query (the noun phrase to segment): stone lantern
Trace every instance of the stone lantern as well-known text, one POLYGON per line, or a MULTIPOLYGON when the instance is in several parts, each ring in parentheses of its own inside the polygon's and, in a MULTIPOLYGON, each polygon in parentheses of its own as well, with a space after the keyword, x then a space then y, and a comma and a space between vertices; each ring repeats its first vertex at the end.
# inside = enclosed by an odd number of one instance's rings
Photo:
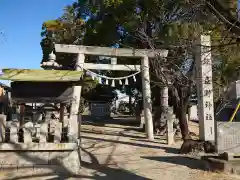
POLYGON ((52 52, 49 54, 48 61, 42 63, 41 66, 43 69, 48 70, 55 70, 61 68, 61 64, 60 66, 56 61, 56 55, 52 52))

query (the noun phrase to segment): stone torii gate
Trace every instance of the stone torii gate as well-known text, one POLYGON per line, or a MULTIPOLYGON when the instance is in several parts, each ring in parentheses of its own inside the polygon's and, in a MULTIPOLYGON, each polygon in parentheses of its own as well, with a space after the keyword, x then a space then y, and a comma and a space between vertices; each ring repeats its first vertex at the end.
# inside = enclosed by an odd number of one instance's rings
MULTIPOLYGON (((143 96, 144 112, 144 116, 146 127, 145 131, 149 140, 154 140, 153 128, 151 100, 150 78, 149 71, 149 58, 153 58, 157 56, 164 58, 166 58, 168 54, 168 50, 155 50, 155 51, 147 49, 141 49, 119 48, 102 47, 94 46, 70 45, 59 44, 55 44, 55 51, 61 53, 68 53, 77 54, 76 70, 82 70, 81 67, 83 67, 86 69, 107 70, 111 70, 116 71, 116 70, 127 71, 137 71, 141 70, 142 72, 143 96), (110 57, 124 57, 137 58, 141 58, 141 65, 131 65, 109 64, 103 64, 85 63, 85 55, 105 56, 110 57)), ((76 102, 73 102, 72 113, 76 115, 78 112, 79 105, 81 94, 81 86, 75 86, 73 95, 76 102)))

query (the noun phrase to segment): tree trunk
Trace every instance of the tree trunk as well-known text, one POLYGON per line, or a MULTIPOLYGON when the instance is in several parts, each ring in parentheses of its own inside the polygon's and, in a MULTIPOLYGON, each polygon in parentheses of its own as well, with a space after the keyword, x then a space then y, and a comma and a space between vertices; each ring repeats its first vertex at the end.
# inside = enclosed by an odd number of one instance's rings
POLYGON ((186 114, 187 114, 188 98, 188 96, 185 91, 184 93, 184 88, 180 88, 180 105, 177 109, 179 116, 179 121, 182 137, 183 141, 184 140, 190 139, 189 132, 189 130, 187 120, 186 114))
POLYGON ((158 96, 160 96, 159 102, 157 103, 158 105, 154 113, 154 119, 153 117, 154 125, 154 130, 155 132, 159 131, 161 134, 161 131, 164 131, 164 127, 166 126, 166 118, 164 121, 164 117, 162 117, 167 115, 165 114, 168 107, 168 87, 164 87, 159 90, 161 91, 156 91, 155 94, 156 98, 158 96))
POLYGON ((188 123, 191 119, 191 106, 188 105, 187 108, 187 112, 188 116, 187 121, 188 123))
POLYGON ((160 124, 162 112, 162 107, 160 106, 158 106, 155 110, 153 118, 154 130, 155 133, 157 130, 160 130, 160 124))
POLYGON ((140 127, 144 129, 143 130, 145 129, 145 123, 144 118, 142 118, 143 107, 142 100, 136 99, 135 98, 136 103, 135 112, 136 120, 140 123, 140 127))

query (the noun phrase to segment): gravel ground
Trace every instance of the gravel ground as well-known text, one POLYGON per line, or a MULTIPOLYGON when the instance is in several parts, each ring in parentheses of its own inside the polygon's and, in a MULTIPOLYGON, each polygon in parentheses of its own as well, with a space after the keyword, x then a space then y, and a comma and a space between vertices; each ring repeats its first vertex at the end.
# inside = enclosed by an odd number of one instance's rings
MULTIPOLYGON (((204 163, 201 161, 187 158, 178 154, 178 150, 181 144, 180 140, 173 146, 169 147, 163 137, 156 137, 155 142, 149 142, 144 138, 144 134, 131 127, 106 124, 104 127, 89 125, 83 125, 82 134, 83 151, 81 152, 82 160, 82 168, 79 174, 75 177, 67 173, 63 167, 51 167, 47 168, 33 167, 24 167, 17 169, 0 170, 0 179, 10 179, 14 180, 23 179, 51 180, 64 179, 112 179, 116 180, 131 179, 138 179, 185 180, 236 180, 240 179, 240 176, 217 173, 213 173, 205 171, 204 163)), ((197 133, 197 125, 193 123, 191 125, 191 130, 197 133)))

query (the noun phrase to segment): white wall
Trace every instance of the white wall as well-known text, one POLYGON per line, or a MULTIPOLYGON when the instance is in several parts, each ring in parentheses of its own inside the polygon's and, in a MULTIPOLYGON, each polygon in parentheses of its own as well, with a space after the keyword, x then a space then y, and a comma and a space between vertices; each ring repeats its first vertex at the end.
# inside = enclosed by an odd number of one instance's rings
MULTIPOLYGON (((129 101, 129 96, 124 93, 121 93, 121 92, 117 90, 118 100, 116 102, 116 107, 118 110, 119 104, 122 100, 123 101, 128 103, 129 101)), ((132 101, 134 101, 135 100, 132 96, 132 101)))
POLYGON ((193 120, 198 121, 198 114, 197 109, 197 105, 192 105, 190 110, 191 112, 190 120, 193 120))

